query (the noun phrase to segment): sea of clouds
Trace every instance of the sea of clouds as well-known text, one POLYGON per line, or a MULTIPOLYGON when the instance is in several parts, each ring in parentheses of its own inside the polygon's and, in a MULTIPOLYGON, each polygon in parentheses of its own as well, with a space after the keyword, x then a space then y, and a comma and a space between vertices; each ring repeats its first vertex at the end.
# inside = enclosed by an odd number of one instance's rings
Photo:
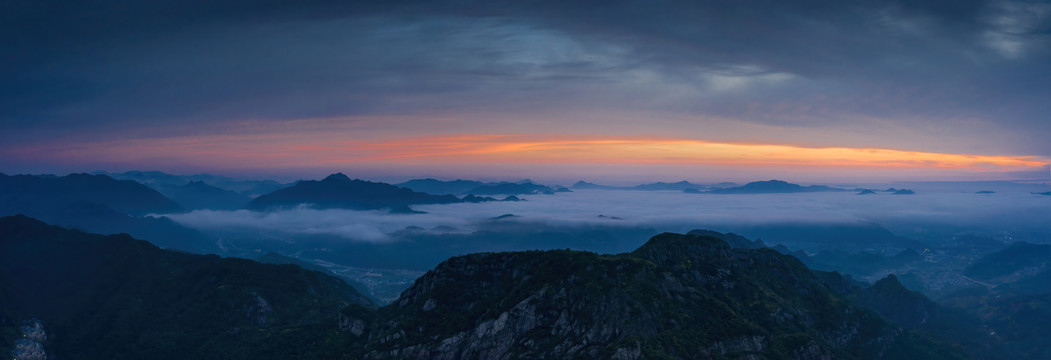
POLYGON ((435 233, 470 233, 506 214, 513 214, 514 218, 499 220, 553 227, 651 227, 659 231, 685 232, 691 229, 773 224, 825 224, 878 223, 902 236, 920 227, 926 226, 996 234, 1028 234, 1026 240, 1051 241, 1051 196, 1033 194, 1033 190, 1048 189, 1046 185, 1025 186, 985 184, 966 187, 935 184, 912 185, 916 195, 893 195, 882 192, 872 195, 857 195, 853 192, 718 195, 712 194, 690 194, 674 191, 632 191, 586 190, 550 195, 521 196, 528 201, 412 206, 426 214, 391 214, 381 210, 365 211, 335 209, 319 210, 304 206, 294 209, 271 212, 199 210, 187 213, 165 215, 184 225, 204 231, 248 231, 298 235, 325 234, 355 241, 382 242, 392 239, 391 234, 412 227, 435 233), (993 194, 977 194, 981 190, 995 191, 993 194))

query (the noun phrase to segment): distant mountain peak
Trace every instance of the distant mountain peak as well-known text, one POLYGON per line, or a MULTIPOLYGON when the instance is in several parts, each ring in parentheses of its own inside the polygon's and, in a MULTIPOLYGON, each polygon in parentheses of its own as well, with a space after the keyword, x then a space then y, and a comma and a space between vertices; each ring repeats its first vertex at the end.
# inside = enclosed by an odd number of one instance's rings
POLYGON ((211 188, 212 186, 200 180, 191 180, 182 187, 189 188, 205 188, 203 187, 211 188))
POLYGON ((716 189, 708 192, 718 194, 751 194, 774 193, 791 193, 814 192, 847 191, 846 189, 834 188, 822 185, 817 185, 803 186, 776 179, 770 179, 772 180, 751 182, 739 187, 716 189))
POLYGON ((310 204, 317 208, 342 208, 364 210, 369 210, 413 204, 445 204, 463 202, 452 195, 433 195, 395 186, 390 184, 355 179, 351 180, 342 173, 335 173, 320 181, 304 180, 292 186, 259 196, 247 204, 246 208, 252 210, 270 210, 295 207, 301 204, 310 204))
POLYGON ((347 182, 351 181, 351 179, 341 172, 337 172, 337 173, 332 174, 323 179, 322 181, 329 182, 333 182, 337 181, 342 182, 347 182))

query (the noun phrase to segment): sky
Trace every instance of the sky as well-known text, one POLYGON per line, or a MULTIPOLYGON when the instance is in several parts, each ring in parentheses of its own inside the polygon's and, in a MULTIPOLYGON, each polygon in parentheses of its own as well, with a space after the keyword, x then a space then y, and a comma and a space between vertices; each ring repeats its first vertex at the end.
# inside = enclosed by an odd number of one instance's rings
POLYGON ((444 1, 141 1, 75 1, 6 1, 0 7, 0 173, 149 170, 232 175, 317 177, 338 171, 366 178, 461 177, 613 180, 609 181, 794 179, 798 180, 1051 179, 1051 118, 1051 3, 1044 1, 444 1))

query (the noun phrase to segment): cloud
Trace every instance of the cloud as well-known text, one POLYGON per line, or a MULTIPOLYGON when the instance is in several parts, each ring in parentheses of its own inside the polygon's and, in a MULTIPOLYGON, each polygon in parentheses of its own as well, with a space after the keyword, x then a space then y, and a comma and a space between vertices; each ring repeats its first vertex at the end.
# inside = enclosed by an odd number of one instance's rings
POLYGON ((0 140, 6 144, 48 142, 75 143, 98 139, 152 139, 208 133, 279 132, 285 123, 310 119, 341 119, 329 130, 366 138, 399 131, 422 135, 437 133, 594 133, 595 128, 616 135, 676 135, 715 141, 758 141, 810 146, 863 146, 935 152, 1051 156, 1045 141, 1051 127, 1045 116, 1051 109, 1049 37, 1051 14, 1043 4, 1021 1, 828 1, 786 2, 773 0, 596 4, 558 1, 525 4, 487 1, 439 2, 417 1, 376 3, 313 1, 291 3, 237 1, 221 3, 173 1, 126 3, 98 0, 58 5, 45 1, 5 4, 0 13, 0 46, 9 52, 0 62, 0 140), (247 128, 237 125, 247 121, 263 125, 247 128))
POLYGON ((698 228, 728 229, 767 224, 881 224, 902 235, 910 235, 918 228, 951 229, 946 237, 962 231, 977 231, 996 236, 1030 236, 1047 241, 1051 236, 1051 226, 1046 221, 1046 214, 1051 213, 1051 201, 1045 196, 1030 194, 1036 190, 1047 191, 1048 185, 1023 185, 999 182, 984 183, 930 183, 902 184, 917 191, 917 195, 906 196, 885 194, 858 196, 852 192, 830 193, 741 195, 703 195, 658 191, 580 191, 550 195, 525 196, 528 202, 496 202, 473 204, 421 205, 413 207, 428 213, 415 215, 392 215, 377 211, 317 210, 304 208, 268 213, 243 211, 195 211, 190 213, 167 215, 182 224, 207 231, 255 231, 296 235, 333 235, 354 241, 377 242, 391 241, 395 232, 414 226, 434 234, 447 233, 465 234, 485 229, 494 230, 492 218, 512 213, 515 217, 498 221, 531 225, 530 229, 604 228, 608 229, 650 227, 660 231, 683 232, 698 228), (997 193, 987 196, 974 192, 991 189, 997 193))
POLYGON ((466 218, 459 218, 451 214, 415 215, 394 215, 381 211, 359 211, 335 209, 318 210, 307 207, 300 207, 295 209, 264 213, 245 210, 227 211, 205 210, 197 210, 187 213, 165 215, 176 221, 188 226, 208 231, 258 232, 262 231, 274 234, 299 235, 333 235, 356 241, 371 242, 381 242, 390 240, 389 235, 410 226, 418 226, 426 230, 441 226, 451 227, 434 230, 441 233, 462 233, 470 226, 470 220, 466 218))

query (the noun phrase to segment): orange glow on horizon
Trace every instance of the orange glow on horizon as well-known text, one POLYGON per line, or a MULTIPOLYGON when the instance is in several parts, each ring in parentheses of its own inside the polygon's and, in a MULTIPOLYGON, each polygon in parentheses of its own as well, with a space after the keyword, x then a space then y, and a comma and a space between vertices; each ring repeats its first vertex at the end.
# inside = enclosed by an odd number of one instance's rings
POLYGON ((592 163, 615 164, 659 164, 749 166, 853 167, 962 169, 982 171, 1003 170, 1043 166, 1048 161, 1033 157, 950 154, 871 148, 830 147, 824 148, 812 148, 786 145, 726 143, 687 139, 644 137, 632 137, 509 135, 457 135, 406 139, 383 142, 357 143, 344 147, 335 147, 330 149, 357 150, 372 154, 357 161, 388 161, 392 162, 437 161, 484 163, 592 163))
POLYGON ((5 150, 6 155, 32 159, 138 164, 161 160, 223 168, 287 168, 352 166, 357 164, 422 165, 550 164, 655 165, 689 166, 704 165, 739 167, 772 167, 809 168, 961 170, 983 172, 1023 170, 1043 166, 1050 160, 1031 156, 1011 156, 952 154, 873 148, 829 147, 820 148, 786 145, 718 142, 679 138, 633 136, 569 135, 509 135, 475 134, 445 135, 383 140, 345 140, 345 133, 329 133, 204 136, 130 140, 51 147, 43 146, 5 150))

